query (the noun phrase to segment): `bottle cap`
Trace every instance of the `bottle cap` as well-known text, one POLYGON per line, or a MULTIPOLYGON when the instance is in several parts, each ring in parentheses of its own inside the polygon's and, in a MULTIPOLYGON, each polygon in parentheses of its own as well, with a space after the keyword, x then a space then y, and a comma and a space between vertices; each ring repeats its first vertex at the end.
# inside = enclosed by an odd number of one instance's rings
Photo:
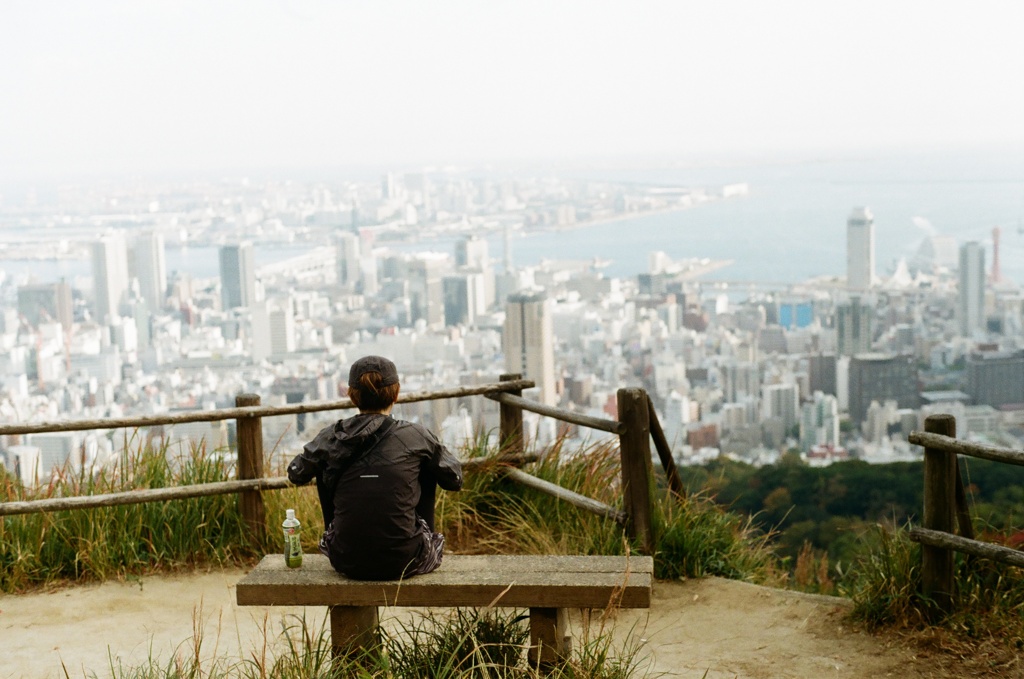
POLYGON ((289 520, 294 520, 295 518, 295 510, 293 509, 287 509, 286 512, 286 519, 289 520))

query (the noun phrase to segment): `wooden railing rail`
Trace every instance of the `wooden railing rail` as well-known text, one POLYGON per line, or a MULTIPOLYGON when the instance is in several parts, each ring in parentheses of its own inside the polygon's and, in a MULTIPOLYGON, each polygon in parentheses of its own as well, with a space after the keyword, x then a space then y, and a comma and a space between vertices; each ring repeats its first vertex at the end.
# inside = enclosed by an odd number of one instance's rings
MULTIPOLYGON (((243 406, 216 410, 134 417, 13 424, 0 424, 0 435, 18 435, 22 434, 146 427, 197 422, 210 422, 251 417, 265 417, 347 409, 355 407, 349 398, 330 401, 317 401, 281 406, 243 406)), ((400 395, 397 402, 406 403, 464 397, 499 392, 513 392, 534 386, 534 382, 527 380, 515 380, 471 387, 462 387, 430 392, 414 392, 400 395)))
MULTIPOLYGON (((682 495, 682 488, 668 445, 647 393, 640 388, 621 389, 617 392, 619 420, 592 417, 542 404, 521 397, 523 389, 533 388, 535 383, 516 374, 502 375, 498 383, 438 391, 404 394, 398 399, 400 403, 483 395, 500 403, 500 424, 501 460, 520 462, 526 459, 522 416, 524 410, 618 435, 625 512, 515 469, 506 469, 507 478, 623 524, 629 537, 635 539, 643 553, 653 554, 651 443, 652 435, 672 491, 682 495)), ((237 423, 237 480, 168 488, 130 491, 99 495, 0 503, 0 516, 131 504, 233 493, 239 493, 239 508, 255 542, 263 541, 266 523, 261 491, 282 489, 292 485, 284 478, 263 478, 262 417, 345 409, 355 407, 349 399, 268 407, 261 405, 258 394, 239 394, 234 408, 157 416, 10 425, 0 425, 0 435, 121 428, 136 428, 193 422, 210 422, 235 419, 237 423)), ((483 461, 470 460, 463 464, 469 469, 480 465, 483 461)))
POLYGON ((911 432, 907 438, 910 443, 925 447, 940 448, 956 454, 1024 467, 1024 451, 985 445, 957 439, 943 434, 926 432, 911 432))
POLYGON ((1024 452, 956 440, 956 419, 947 413, 926 417, 924 432, 913 432, 907 437, 910 443, 924 446, 924 503, 921 527, 909 530, 909 539, 922 544, 922 593, 931 601, 937 613, 948 613, 952 608, 955 597, 954 551, 1024 567, 1024 554, 1016 550, 973 539, 973 529, 958 461, 958 454, 1009 464, 1024 465, 1024 452))
POLYGON ((670 490, 680 497, 685 496, 685 491, 671 452, 671 448, 669 444, 655 412, 653 401, 648 397, 647 401, 651 436, 665 472, 670 490))
POLYGON ((545 405, 536 401, 531 400, 505 393, 493 393, 485 395, 489 399, 507 405, 557 419, 561 421, 615 434, 622 434, 625 430, 625 424, 619 421, 593 417, 545 405))
POLYGON ((505 471, 506 477, 526 486, 546 493, 580 508, 613 520, 622 525, 626 525, 628 518, 626 513, 593 499, 566 489, 556 484, 541 479, 515 468, 510 468, 505 471))
MULTIPOLYGON (((162 501, 186 499, 225 494, 233 494, 249 491, 279 490, 295 486, 285 477, 269 477, 256 479, 222 481, 154 489, 142 489, 112 493, 0 503, 0 516, 18 515, 125 505, 162 501)), ((462 462, 463 471, 473 473, 484 467, 499 465, 515 465, 537 460, 536 456, 519 456, 521 457, 475 458, 462 462)))
POLYGON ((979 557, 998 561, 1024 568, 1024 552, 1004 546, 966 538, 948 533, 915 527, 910 529, 910 539, 916 542, 946 550, 953 550, 979 557))

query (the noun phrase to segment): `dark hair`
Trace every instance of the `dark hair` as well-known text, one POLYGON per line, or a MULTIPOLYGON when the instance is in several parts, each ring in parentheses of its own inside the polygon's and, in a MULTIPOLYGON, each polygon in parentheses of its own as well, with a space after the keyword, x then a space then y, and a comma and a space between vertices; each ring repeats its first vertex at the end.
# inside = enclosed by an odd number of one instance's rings
POLYGON ((367 372, 359 376, 359 386, 349 386, 348 395, 354 404, 362 411, 382 411, 396 402, 401 386, 397 383, 389 385, 382 385, 383 378, 380 372, 367 372))

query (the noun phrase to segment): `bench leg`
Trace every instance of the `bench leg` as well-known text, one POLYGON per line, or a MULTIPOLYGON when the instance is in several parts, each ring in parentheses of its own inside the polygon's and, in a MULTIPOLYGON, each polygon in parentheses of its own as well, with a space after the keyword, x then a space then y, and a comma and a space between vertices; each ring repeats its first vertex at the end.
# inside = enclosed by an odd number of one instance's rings
POLYGON ((566 629, 567 610, 560 608, 541 608, 530 607, 530 626, 531 644, 529 652, 529 660, 532 667, 538 667, 542 670, 549 669, 558 664, 567 656, 569 646, 567 642, 566 629))
POLYGON ((378 610, 375 606, 364 607, 354 606, 330 606, 330 616, 333 656, 338 658, 350 655, 356 656, 365 651, 371 651, 379 647, 378 610))

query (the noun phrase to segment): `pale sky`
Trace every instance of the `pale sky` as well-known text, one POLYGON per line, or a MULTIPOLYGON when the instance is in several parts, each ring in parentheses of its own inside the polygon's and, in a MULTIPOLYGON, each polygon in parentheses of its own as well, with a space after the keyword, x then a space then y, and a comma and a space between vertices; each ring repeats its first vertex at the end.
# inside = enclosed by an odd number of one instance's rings
POLYGON ((190 171, 215 169, 400 164, 634 156, 686 157, 721 153, 832 152, 870 148, 1024 144, 1024 2, 870 1, 651 2, 438 0, 176 0, 172 2, 6 0, 0 10, 0 180, 71 173, 190 171))

